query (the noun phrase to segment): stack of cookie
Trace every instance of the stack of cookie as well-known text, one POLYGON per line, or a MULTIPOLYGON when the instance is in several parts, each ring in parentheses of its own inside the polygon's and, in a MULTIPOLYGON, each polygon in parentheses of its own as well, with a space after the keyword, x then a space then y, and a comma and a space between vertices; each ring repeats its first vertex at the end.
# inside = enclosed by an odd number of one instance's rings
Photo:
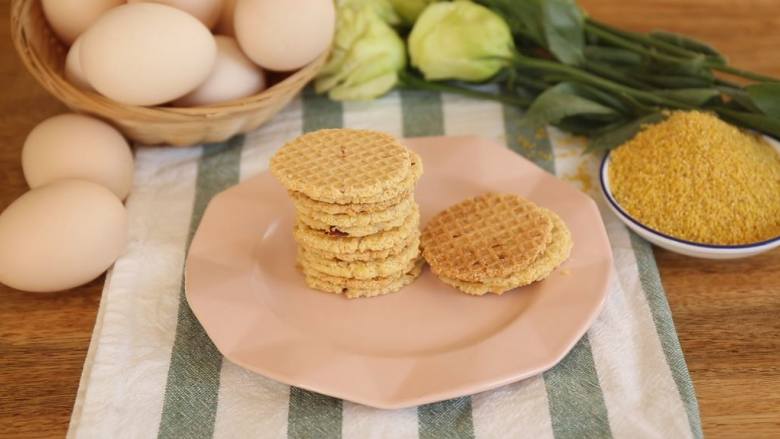
POLYGON ((419 208, 414 198, 414 188, 422 173, 422 164, 419 157, 388 134, 366 130, 342 129, 326 129, 303 135, 284 145, 271 159, 271 172, 287 189, 296 208, 297 218, 294 234, 298 247, 298 264, 309 286, 318 290, 345 295, 350 298, 375 296, 397 291, 420 275, 422 260, 420 256, 419 208))
POLYGON ((566 225, 557 214, 517 195, 488 193, 456 204, 437 214, 424 228, 421 239, 423 254, 431 269, 441 280, 468 294, 481 295, 488 293, 501 294, 512 289, 545 279, 562 263, 569 257, 572 246, 572 237, 566 225))

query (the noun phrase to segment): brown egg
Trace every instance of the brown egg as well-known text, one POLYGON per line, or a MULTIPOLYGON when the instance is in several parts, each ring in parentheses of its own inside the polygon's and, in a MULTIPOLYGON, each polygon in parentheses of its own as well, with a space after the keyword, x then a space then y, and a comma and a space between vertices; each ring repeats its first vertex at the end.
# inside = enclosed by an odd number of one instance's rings
POLYGON ((71 45, 77 38, 81 34, 104 13, 110 9, 125 3, 125 0, 42 0, 42 7, 44 15, 57 36, 64 42, 71 45))
POLYGON ((237 0, 234 17, 236 37, 242 49, 250 59, 265 69, 280 71, 294 70, 304 66, 328 49, 332 39, 335 27, 335 8, 332 0, 237 0))
POLYGON ((133 155, 127 142, 114 127, 98 119, 83 115, 70 113, 54 116, 40 123, 27 136, 22 152, 22 167, 26 180, 32 189, 60 179, 79 179, 88 180, 108 188, 120 199, 124 199, 130 191, 133 179, 133 155))
POLYGON ((33 292, 50 292, 68 289, 84 284, 96 278, 108 268, 124 250, 127 238, 127 213, 121 202, 107 189, 97 184, 81 180, 61 180, 56 182, 31 190, 12 203, 0 216, 0 282, 13 288, 33 292))
POLYGON ((216 55, 216 44, 209 30, 191 15, 172 7, 154 3, 133 3, 114 8, 98 19, 82 37, 80 51, 81 65, 89 83, 100 93, 120 103, 144 106, 162 104, 176 99, 192 91, 208 77, 212 69, 216 55))
POLYGON ((223 0, 128 0, 128 3, 145 2, 152 2, 167 5, 179 9, 192 15, 209 28, 214 27, 221 15, 223 4, 223 0))
POLYGON ((78 37, 70 48, 67 54, 65 64, 65 76, 68 81, 75 86, 83 90, 94 91, 94 89, 88 82, 81 67, 80 56, 80 45, 81 39, 78 37))
POLYGON ((209 77, 198 88, 174 102, 176 106, 191 106, 208 105, 241 98, 256 94, 265 88, 265 75, 261 68, 255 64, 243 54, 233 38, 226 36, 215 36, 218 48, 217 56, 214 67, 209 77))

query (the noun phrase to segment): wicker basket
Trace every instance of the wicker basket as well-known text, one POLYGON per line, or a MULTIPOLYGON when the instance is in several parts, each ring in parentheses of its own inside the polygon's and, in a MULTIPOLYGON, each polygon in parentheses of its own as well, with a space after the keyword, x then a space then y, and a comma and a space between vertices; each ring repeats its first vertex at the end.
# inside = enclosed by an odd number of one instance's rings
POLYGON ((273 85, 257 95, 214 105, 186 108, 164 107, 143 107, 120 104, 95 93, 80 90, 64 79, 64 63, 68 48, 55 37, 44 17, 40 0, 12 0, 11 29, 15 46, 27 68, 43 87, 72 110, 97 116, 111 122, 132 140, 146 144, 166 144, 182 146, 206 142, 222 141, 236 134, 253 130, 269 119, 289 103, 316 74, 326 61, 327 53, 301 69, 287 76, 271 78, 273 85))

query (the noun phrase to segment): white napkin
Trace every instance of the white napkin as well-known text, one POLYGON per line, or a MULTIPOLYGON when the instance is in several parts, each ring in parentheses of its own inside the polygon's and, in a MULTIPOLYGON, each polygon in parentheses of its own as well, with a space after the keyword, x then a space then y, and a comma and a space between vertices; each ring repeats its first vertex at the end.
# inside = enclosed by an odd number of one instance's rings
POLYGON ((581 142, 549 129, 549 137, 518 132, 518 111, 499 104, 448 95, 403 91, 373 102, 340 105, 307 92, 262 128, 226 143, 192 148, 138 148, 134 189, 127 203, 130 217, 130 243, 107 278, 68 433, 69 437, 87 438, 208 437, 231 438, 266 437, 322 438, 509 438, 686 438, 702 436, 697 403, 649 244, 629 232, 608 210, 598 192, 596 156, 583 156, 581 142), (238 367, 218 354, 181 299, 182 270, 188 241, 209 198, 237 181, 262 172, 274 150, 299 133, 327 126, 381 129, 399 136, 475 134, 498 140, 564 179, 572 180, 599 202, 612 245, 616 272, 604 310, 583 339, 561 363, 544 374, 496 390, 416 408, 388 411, 374 409, 292 388, 238 367))

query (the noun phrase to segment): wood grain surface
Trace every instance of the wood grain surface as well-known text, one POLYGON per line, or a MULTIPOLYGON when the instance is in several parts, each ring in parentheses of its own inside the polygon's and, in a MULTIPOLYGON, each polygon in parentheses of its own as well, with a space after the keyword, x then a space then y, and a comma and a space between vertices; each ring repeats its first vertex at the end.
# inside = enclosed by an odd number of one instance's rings
MULTIPOLYGON (((721 262, 697 260, 658 250, 656 254, 680 338, 700 402, 705 436, 712 438, 780 438, 780 251, 744 260, 721 262)), ((102 278, 76 290, 53 295, 40 295, 17 292, 0 285, 0 437, 62 437, 66 431, 101 294, 102 278)), ((726 53, 735 65, 780 77, 780 0, 580 0, 590 15, 604 21, 635 30, 663 29, 681 32, 706 40, 726 53)), ((13 50, 8 31, 9 0, 1 0, 0 9, 0 55, 0 211, 26 190, 20 166, 20 149, 26 135, 33 126, 46 117, 64 111, 64 107, 49 96, 28 76, 13 50)))

